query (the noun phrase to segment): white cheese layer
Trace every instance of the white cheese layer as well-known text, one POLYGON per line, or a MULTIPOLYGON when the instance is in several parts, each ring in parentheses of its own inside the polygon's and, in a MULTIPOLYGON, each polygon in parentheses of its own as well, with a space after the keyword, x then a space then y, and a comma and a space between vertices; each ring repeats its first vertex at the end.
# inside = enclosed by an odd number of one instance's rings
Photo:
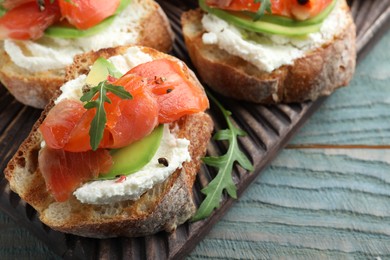
POLYGON ((319 47, 333 39, 334 35, 336 35, 344 29, 348 22, 344 12, 341 7, 341 1, 338 1, 334 9, 324 21, 319 32, 311 33, 304 37, 290 37, 278 35, 267 35, 258 33, 244 32, 233 25, 211 14, 207 14, 203 16, 202 23, 203 27, 207 32, 203 34, 202 39, 204 44, 216 44, 220 48, 233 55, 240 57, 263 71, 270 72, 283 65, 288 65, 293 64, 294 60, 304 56, 307 51, 319 47))
POLYGON ((85 37, 74 39, 64 39, 45 36, 36 41, 24 41, 4 40, 4 49, 16 65, 25 69, 33 73, 35 72, 44 71, 51 69, 62 69, 73 62, 73 55, 93 50, 95 51, 104 48, 112 47, 131 44, 135 44, 139 36, 142 18, 148 11, 142 3, 142 0, 132 0, 130 4, 126 9, 116 16, 112 24, 97 34, 89 37, 85 37))
POLYGON ((133 46, 134 47, 129 47, 126 52, 122 55, 113 56, 107 59, 122 73, 123 74, 124 74, 131 69, 141 64, 152 61, 154 59, 148 54, 143 52, 139 47, 133 46))
POLYGON ((60 88, 62 92, 61 95, 53 102, 56 104, 65 99, 70 99, 79 101, 82 95, 83 95, 82 88, 85 84, 86 79, 88 75, 80 75, 80 76, 74 79, 67 82, 62 86, 60 88))
POLYGON ((82 203, 99 204, 109 204, 117 201, 130 200, 137 200, 146 191, 150 189, 155 185, 162 182, 178 169, 181 169, 184 162, 191 160, 191 159, 188 149, 189 145, 189 141, 185 139, 179 139, 170 133, 168 125, 165 125, 161 144, 151 161, 138 172, 128 175, 125 180, 121 181, 117 179, 111 180, 93 181, 85 184, 74 192, 74 194, 82 203), (169 165, 165 166, 158 163, 158 159, 163 157, 167 159, 169 165))

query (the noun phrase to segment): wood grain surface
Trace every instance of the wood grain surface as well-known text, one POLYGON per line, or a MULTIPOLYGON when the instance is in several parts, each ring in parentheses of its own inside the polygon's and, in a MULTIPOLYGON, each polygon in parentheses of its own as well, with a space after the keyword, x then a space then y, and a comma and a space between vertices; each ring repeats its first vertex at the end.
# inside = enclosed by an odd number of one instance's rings
POLYGON ((242 197, 189 256, 189 259, 215 258, 220 259, 390 259, 390 49, 390 30, 374 49, 358 66, 354 79, 349 87, 340 90, 333 94, 309 120, 287 147, 256 180, 246 191, 242 197))
MULTIPOLYGON (((381 68, 389 66, 388 56, 390 43, 390 33, 387 33, 373 51, 360 63, 354 80, 350 87, 340 90, 331 96, 290 144, 250 187, 221 220, 188 256, 189 259, 267 259, 271 258, 304 259, 374 258, 379 257, 385 259, 389 257, 390 233, 389 180, 389 126, 388 119, 390 88, 388 70, 381 68), (361 83, 360 77, 366 79, 361 83)), ((26 229, 21 227, 4 214, 0 212, 0 259, 55 259, 59 258, 49 247, 38 240, 26 229)), ((136 248, 154 249, 166 246, 163 239, 155 238, 146 238, 142 240, 130 240, 122 239, 97 242, 91 239, 90 247, 99 247, 99 255, 90 255, 91 258, 110 258, 110 250, 126 250, 132 246, 136 248)), ((9 126, 7 122, 0 120, 0 129, 13 127, 19 131, 6 140, 0 140, 1 148, 6 148, 18 134, 25 135, 29 130, 26 126, 31 122, 22 122, 17 126, 9 126)), ((14 117, 29 114, 29 120, 33 120, 39 113, 12 101, 11 105, 18 111, 14 117)), ((360 14, 358 27, 363 30, 370 17, 365 17, 356 10, 363 10, 368 1, 353 1, 360 3, 353 9, 355 15, 360 14)), ((255 112, 243 114, 250 118, 256 115, 268 116, 276 109, 270 108, 256 108, 255 112)), ((65 243, 69 243, 68 247, 84 250, 89 241, 83 240, 83 247, 79 246, 80 240, 70 237, 65 243)), ((120 253, 126 258, 144 258, 146 253, 136 251, 125 251, 120 253)), ((273 145, 271 140, 258 143, 258 154, 254 154, 254 158, 261 155, 267 145, 273 145)), ((16 204, 19 209, 23 208, 38 227, 39 224, 28 206, 16 204)), ((276 111, 294 114, 294 107, 280 106, 276 111)), ((364 40, 371 39, 375 35, 369 35, 371 27, 366 27, 364 40)), ((377 1, 382 9, 388 8, 388 1, 377 1)), ((11 152, 0 149, 2 156, 9 157, 11 152)), ((153 255, 154 250, 148 257, 160 258, 165 256, 153 255)), ((180 232, 177 237, 167 241, 180 241, 180 232)), ((8 198, 13 203, 21 203, 15 198, 8 198)), ((178 46, 177 53, 184 50, 183 46, 178 46)), ((259 120, 258 124, 268 124, 259 120)), ((273 125, 274 129, 278 130, 278 125, 273 125)))
POLYGON ((349 87, 341 89, 336 94, 328 98, 320 110, 321 112, 309 119, 310 123, 303 127, 300 132, 290 143, 299 145, 306 144, 323 144, 350 145, 385 146, 390 144, 390 97, 389 93, 390 83, 390 49, 389 51, 390 43, 387 36, 376 49, 358 67, 358 69, 349 87))

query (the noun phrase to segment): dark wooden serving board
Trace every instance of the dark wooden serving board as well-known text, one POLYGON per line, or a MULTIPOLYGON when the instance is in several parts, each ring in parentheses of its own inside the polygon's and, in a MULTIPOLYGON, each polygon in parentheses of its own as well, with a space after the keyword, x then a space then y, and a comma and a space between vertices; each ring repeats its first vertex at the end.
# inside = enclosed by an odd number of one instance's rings
MULTIPOLYGON (((52 230, 40 222, 35 210, 10 191, 8 184, 3 175, 1 175, 0 184, 0 208, 21 225, 23 225, 49 246, 52 250, 62 257, 72 259, 93 259, 97 258, 108 259, 180 259, 187 255, 229 208, 235 200, 227 197, 223 198, 221 206, 214 214, 204 221, 183 224, 172 234, 161 232, 152 236, 136 238, 93 239, 64 234, 52 230)), ((308 102, 300 104, 265 106, 233 101, 216 95, 221 103, 229 110, 233 112, 232 118, 235 124, 247 132, 248 136, 240 139, 240 146, 254 164, 255 172, 249 173, 238 167, 234 168, 233 175, 238 188, 239 196, 272 160, 308 118, 313 114, 326 98, 322 98, 314 102, 308 102)), ((28 134, 34 122, 42 111, 21 105, 8 93, 4 87, 0 85, 0 170, 3 171, 8 161, 28 134)), ((389 28, 390 6, 390 0, 375 0, 371 1, 355 0, 350 2, 357 27, 357 38, 358 60, 362 58, 370 49, 383 32, 389 28)), ((160 0, 160 4, 167 13, 176 36, 176 41, 172 54, 190 64, 189 58, 181 35, 180 16, 183 10, 197 7, 196 1, 160 0)), ((199 190, 207 184, 215 173, 213 169, 203 166, 198 176, 194 189, 195 198, 198 204, 203 198, 199 190)), ((210 111, 217 129, 226 128, 225 124, 217 108, 212 104, 210 111)), ((211 142, 208 154, 222 154, 226 148, 219 143, 211 142)))

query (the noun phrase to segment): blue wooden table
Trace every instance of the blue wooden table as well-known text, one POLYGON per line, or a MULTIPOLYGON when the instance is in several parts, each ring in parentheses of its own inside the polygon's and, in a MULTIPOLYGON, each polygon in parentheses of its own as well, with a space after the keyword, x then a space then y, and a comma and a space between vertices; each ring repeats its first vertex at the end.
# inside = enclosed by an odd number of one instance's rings
MULTIPOLYGON (((214 258, 219 259, 345 259, 390 259, 390 32, 389 30, 375 47, 359 64, 354 78, 349 87, 341 89, 328 98, 318 111, 304 126, 290 143, 248 189, 202 242, 198 244, 188 259, 214 258)), ((24 228, 20 227, 4 214, 0 213, 0 259, 54 259, 59 258, 24 228)))
POLYGON ((390 30, 358 66, 353 80, 348 88, 341 89, 329 97, 326 101, 270 166, 256 180, 247 190, 244 195, 191 254, 190 258, 277 259, 281 258, 290 259, 390 259, 390 30))

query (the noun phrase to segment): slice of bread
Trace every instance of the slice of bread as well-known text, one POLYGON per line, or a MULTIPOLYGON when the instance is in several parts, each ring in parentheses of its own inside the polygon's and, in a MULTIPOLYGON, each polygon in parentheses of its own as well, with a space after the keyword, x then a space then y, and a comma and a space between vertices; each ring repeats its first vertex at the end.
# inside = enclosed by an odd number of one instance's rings
MULTIPOLYGON (((17 65, 5 51, 3 41, 0 41, 0 81, 18 101, 24 104, 38 108, 44 108, 51 98, 56 89, 62 85, 65 79, 65 67, 58 69, 53 69, 41 71, 32 71, 17 65)), ((137 24, 128 24, 128 32, 138 34, 138 38, 132 42, 126 44, 134 44, 147 46, 167 53, 172 48, 173 40, 173 33, 170 27, 169 22, 165 14, 157 3, 152 0, 132 0, 130 4, 134 6, 134 9, 138 11, 137 15, 141 17, 137 24)), ((25 54, 30 51, 22 49, 25 54)), ((128 21, 121 21, 122 24, 128 21)), ((68 45, 72 45, 71 40, 68 45)), ((34 57, 34 52, 30 54, 34 57)), ((116 46, 106 46, 109 47, 118 47, 116 46)))
MULTIPOLYGON (((19 196, 36 209, 42 222, 56 230, 83 236, 100 238, 120 236, 140 236, 155 233, 161 230, 171 231, 191 217, 196 209, 193 201, 192 188, 201 163, 201 157, 204 156, 213 127, 213 123, 209 115, 202 112, 185 116, 170 125, 171 132, 179 138, 187 138, 190 142, 189 150, 192 160, 184 163, 182 169, 178 169, 164 182, 156 185, 150 190, 143 194, 139 200, 133 201, 123 201, 106 205, 99 205, 83 204, 72 195, 68 201, 60 203, 55 201, 53 197, 47 190, 38 165, 38 155, 43 137, 37 129, 55 102, 51 101, 34 126, 32 131, 11 160, 5 170, 5 175, 9 182, 12 190, 19 194, 19 196)), ((73 79, 79 75, 88 72, 90 67, 99 56, 107 58, 114 55, 119 55, 125 52, 128 47, 116 47, 118 48, 105 49, 76 56, 75 61, 67 70, 67 80, 73 79)), ((180 62, 176 58, 146 47, 139 47, 155 59, 166 57, 180 62)), ((193 73, 182 63, 185 74, 194 84, 203 89, 193 73)), ((62 91, 58 90, 57 95, 62 91)))
POLYGON ((335 33, 332 39, 321 46, 307 51, 303 57, 295 59, 292 65, 283 65, 269 72, 260 69, 242 58, 230 54, 226 51, 221 49, 215 44, 204 44, 201 37, 205 32, 201 21, 204 14, 201 10, 191 10, 183 14, 182 19, 183 33, 188 51, 194 65, 201 79, 211 88, 223 95, 237 99, 258 103, 282 103, 301 102, 307 100, 314 100, 321 96, 331 94, 335 89, 348 84, 355 70, 356 56, 355 39, 356 35, 354 22, 348 6, 345 0, 341 0, 337 7, 341 9, 346 18, 346 25, 335 33))

